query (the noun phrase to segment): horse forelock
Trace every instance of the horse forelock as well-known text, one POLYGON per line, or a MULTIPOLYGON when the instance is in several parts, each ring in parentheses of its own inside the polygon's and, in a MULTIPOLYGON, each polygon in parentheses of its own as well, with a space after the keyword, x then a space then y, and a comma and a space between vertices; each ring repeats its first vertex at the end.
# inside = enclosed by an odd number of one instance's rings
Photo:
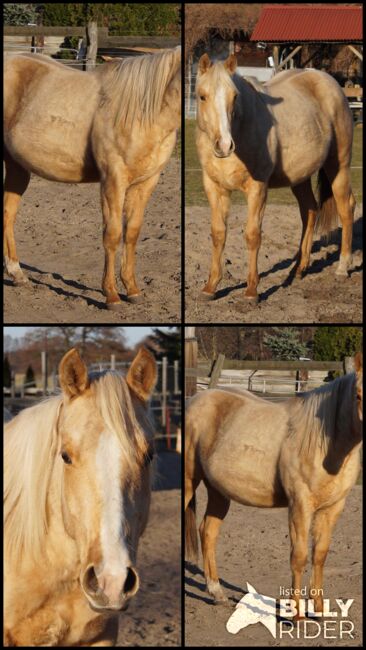
POLYGON ((110 62, 103 66, 105 75, 102 79, 102 94, 105 100, 114 107, 115 115, 115 123, 127 129, 132 127, 137 120, 145 127, 151 127, 154 123, 161 111, 165 92, 180 68, 180 51, 175 48, 155 54, 149 54, 110 62))
POLYGON ((116 372, 108 372, 100 375, 91 383, 91 388, 95 393, 96 404, 107 429, 115 435, 119 442, 125 462, 126 462, 132 471, 147 452, 149 440, 152 436, 153 427, 149 412, 142 408, 138 415, 132 400, 126 379, 116 372))
MULTIPOLYGON (((209 80, 210 87, 215 94, 221 86, 226 89, 237 90, 234 82, 232 78, 226 69, 223 62, 218 62, 209 68, 208 72, 203 75, 208 82, 209 80)), ((199 74, 197 77, 197 88, 199 88, 202 78, 199 74)))

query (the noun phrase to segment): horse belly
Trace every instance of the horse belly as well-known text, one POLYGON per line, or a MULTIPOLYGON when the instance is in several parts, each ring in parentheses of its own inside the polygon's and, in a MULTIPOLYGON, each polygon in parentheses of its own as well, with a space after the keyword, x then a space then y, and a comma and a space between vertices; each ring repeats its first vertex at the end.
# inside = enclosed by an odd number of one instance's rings
POLYGON ((281 144, 281 149, 280 164, 276 165, 268 187, 294 186, 303 182, 308 179, 322 167, 328 155, 331 142, 331 133, 329 125, 323 124, 314 115, 309 117, 301 124, 301 128, 294 129, 292 133, 290 129, 284 130, 278 129, 278 140, 281 144))
POLYGON ((247 445, 242 448, 239 454, 237 449, 229 455, 225 455, 225 460, 220 456, 216 455, 207 461, 204 466, 205 473, 211 484, 228 498, 245 505, 260 507, 273 507, 287 505, 286 497, 277 475, 277 460, 267 457, 264 451, 255 447, 247 445))
POLYGON ((15 119, 9 120, 9 124, 5 131, 5 144, 13 158, 29 171, 49 180, 65 182, 76 182, 98 180, 97 171, 92 153, 90 136, 92 120, 95 110, 92 92, 89 105, 85 105, 82 113, 78 108, 77 97, 73 103, 59 97, 57 102, 55 90, 52 86, 46 98, 41 91, 26 105, 18 113, 15 119))

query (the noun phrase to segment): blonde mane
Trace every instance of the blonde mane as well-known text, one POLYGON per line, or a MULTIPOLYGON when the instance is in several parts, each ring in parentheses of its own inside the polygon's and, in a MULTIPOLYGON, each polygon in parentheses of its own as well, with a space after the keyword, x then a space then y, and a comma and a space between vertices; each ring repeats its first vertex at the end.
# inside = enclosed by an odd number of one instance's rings
POLYGON ((355 397, 355 389, 356 377, 355 373, 349 373, 289 401, 290 416, 289 421, 289 427, 290 435, 298 437, 299 443, 299 452, 307 455, 315 453, 316 449, 321 449, 324 454, 328 452, 329 446, 337 443, 338 438, 342 433, 342 440, 352 440, 354 422, 352 416, 351 404, 355 397))
MULTIPOLYGON (((62 496, 62 463, 55 462, 60 448, 60 442, 57 424, 63 399, 61 395, 49 398, 34 406, 23 410, 5 426, 4 461, 4 510, 5 550, 8 555, 19 561, 24 555, 39 560, 44 552, 44 544, 48 529, 48 514, 47 501, 52 481, 61 504, 62 496)), ((100 413, 108 429, 116 435, 120 443, 124 457, 131 468, 136 471, 137 463, 148 450, 148 440, 153 436, 153 428, 148 414, 137 417, 126 381, 119 375, 109 372, 102 375, 91 377, 91 387, 100 413)))
POLYGON ((161 111, 164 96, 168 86, 180 68, 180 57, 177 49, 169 49, 157 54, 138 56, 105 64, 104 68, 106 75, 102 82, 102 93, 104 101, 110 102, 112 109, 115 113, 115 123, 127 129, 131 128, 136 120, 140 121, 143 127, 151 127, 156 120, 161 111))

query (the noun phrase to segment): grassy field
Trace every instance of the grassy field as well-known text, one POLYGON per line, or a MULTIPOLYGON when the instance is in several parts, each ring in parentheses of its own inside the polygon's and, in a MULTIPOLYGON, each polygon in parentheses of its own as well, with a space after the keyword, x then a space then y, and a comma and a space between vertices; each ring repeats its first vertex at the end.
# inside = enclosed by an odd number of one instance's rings
MULTIPOLYGON (((185 205, 207 205, 207 200, 203 188, 200 167, 197 155, 195 143, 195 120, 185 120, 185 205)), ((362 163, 362 126, 355 127, 354 137, 352 165, 358 169, 351 169, 353 190, 358 204, 362 203, 362 171, 361 167, 362 163)), ((295 198, 289 188, 275 189, 269 191, 268 203, 277 204, 297 205, 295 198)), ((245 202, 244 195, 240 192, 233 192, 232 197, 233 203, 237 204, 241 204, 245 202)), ((314 178, 314 189, 315 187, 315 176, 314 178)))

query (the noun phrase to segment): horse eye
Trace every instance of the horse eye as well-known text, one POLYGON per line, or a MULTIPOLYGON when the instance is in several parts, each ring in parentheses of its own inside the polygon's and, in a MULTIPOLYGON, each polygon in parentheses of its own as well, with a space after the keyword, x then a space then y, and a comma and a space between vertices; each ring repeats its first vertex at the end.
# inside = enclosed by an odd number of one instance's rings
POLYGON ((201 101, 205 101, 206 99, 206 97, 202 95, 201 94, 200 99, 201 101))
POLYGON ((65 464, 72 464, 72 461, 70 457, 66 452, 62 452, 61 455, 62 458, 65 464))

